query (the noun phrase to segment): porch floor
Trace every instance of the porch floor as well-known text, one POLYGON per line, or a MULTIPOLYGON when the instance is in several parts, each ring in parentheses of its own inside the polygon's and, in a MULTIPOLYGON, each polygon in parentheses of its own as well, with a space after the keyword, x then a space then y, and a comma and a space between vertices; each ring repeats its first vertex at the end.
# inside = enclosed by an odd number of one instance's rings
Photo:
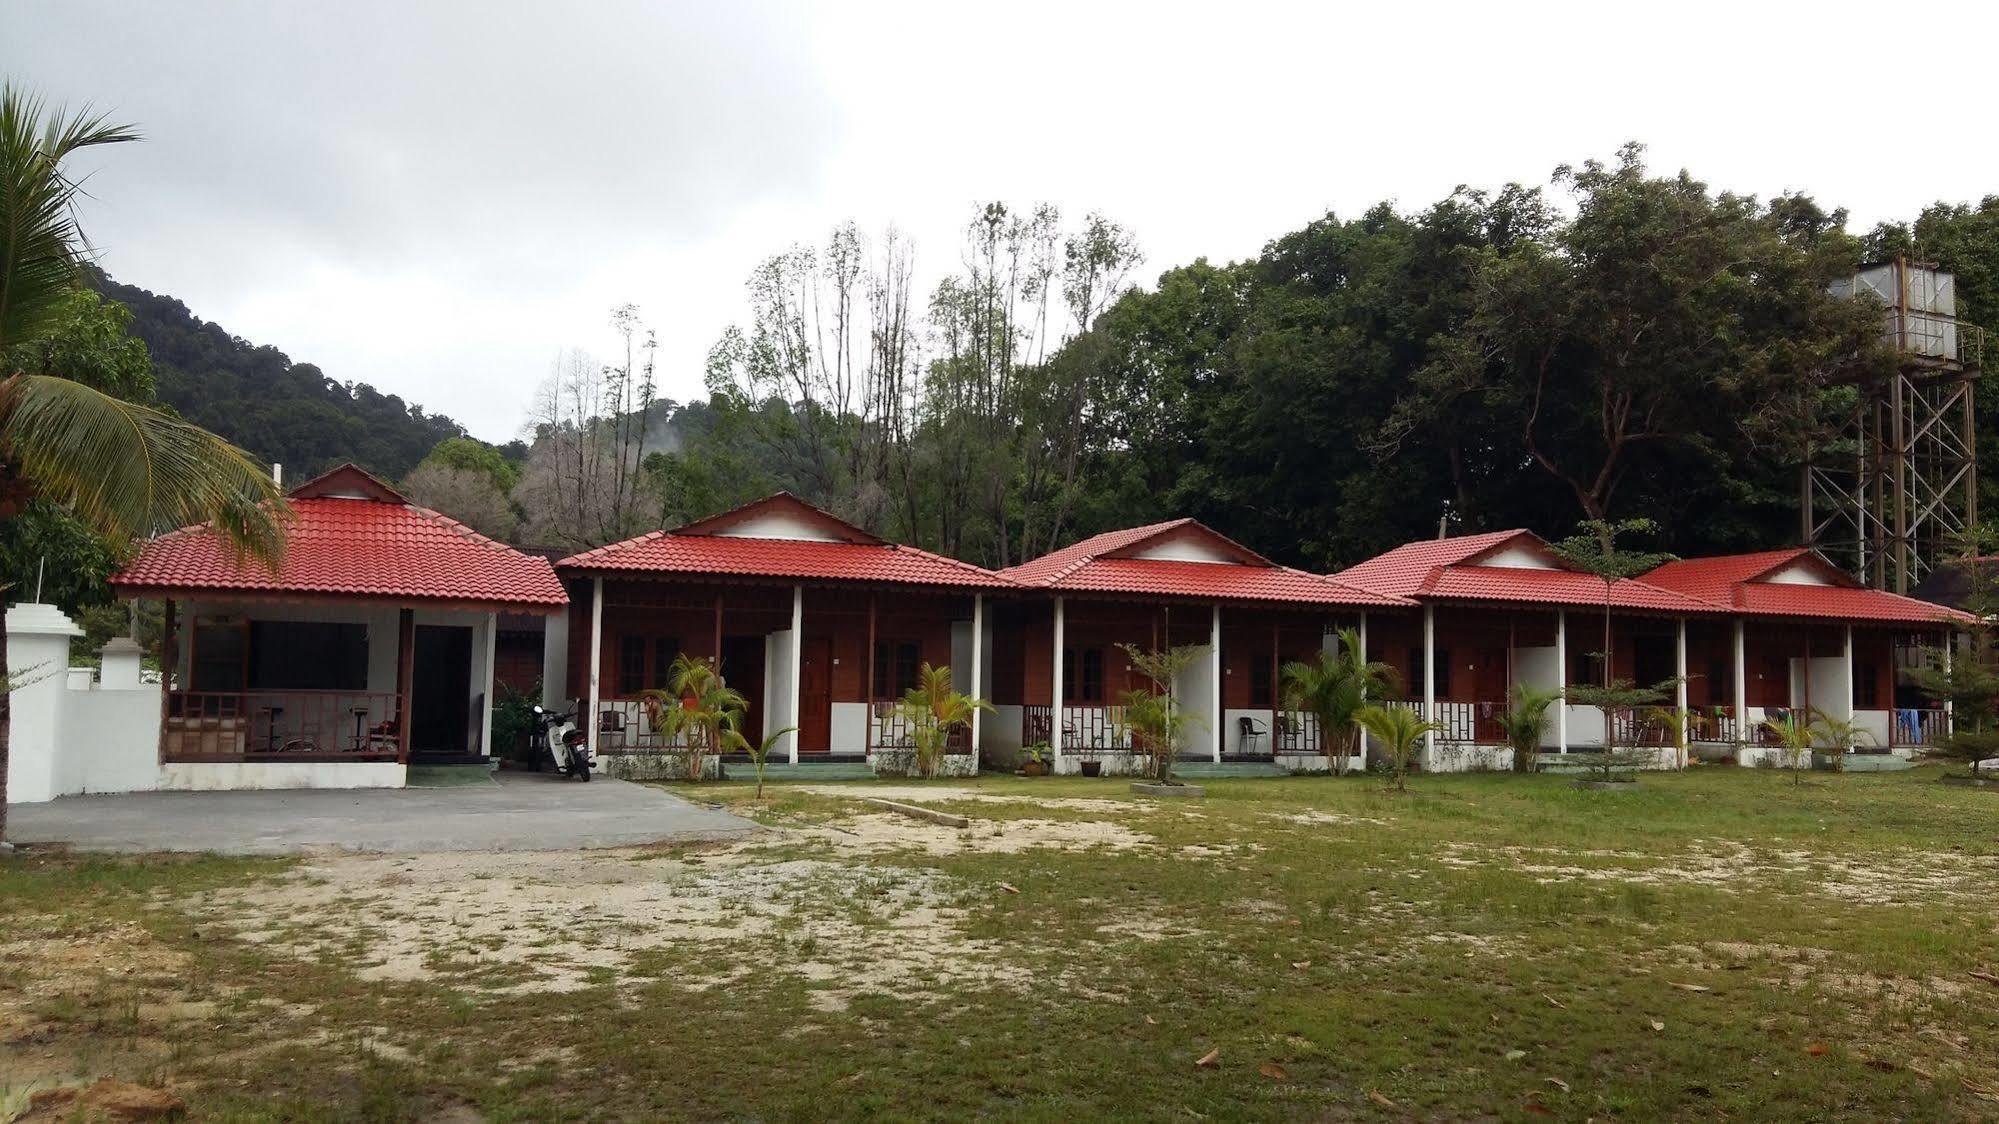
POLYGON ((285 854, 324 848, 406 853, 505 850, 562 850, 743 837, 758 829, 748 820, 694 804, 659 789, 600 777, 587 784, 550 774, 505 773, 490 785, 438 788, 143 793, 64 797, 45 803, 9 805, 8 839, 19 844, 64 844, 78 850, 124 852, 198 851, 231 854, 285 854))

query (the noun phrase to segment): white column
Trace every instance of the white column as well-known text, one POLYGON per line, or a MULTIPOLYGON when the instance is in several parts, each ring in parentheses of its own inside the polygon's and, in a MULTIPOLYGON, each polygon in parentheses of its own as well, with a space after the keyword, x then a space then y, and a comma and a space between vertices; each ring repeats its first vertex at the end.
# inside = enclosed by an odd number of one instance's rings
POLYGON ((1734 623, 1734 665, 1733 706, 1737 741, 1747 744, 1751 740, 1747 711, 1746 642, 1745 621, 1739 617, 1734 623))
POLYGON ((1679 744, 1676 748, 1676 756, 1681 767, 1686 765, 1686 756, 1689 739, 1687 734, 1689 718, 1688 681, 1687 622, 1684 617, 1677 620, 1676 635, 1676 706, 1680 733, 1679 744))
MULTIPOLYGON (((1358 635, 1359 647, 1358 658, 1363 665, 1368 662, 1368 615, 1364 610, 1359 613, 1358 635)), ((1362 729, 1354 745, 1364 765, 1367 753, 1367 734, 1362 729)), ((1321 731, 1321 739, 1333 737, 1333 731, 1321 731)))
MULTIPOLYGON (((972 624, 970 693, 974 699, 983 699, 983 594, 975 594, 972 624)), ((981 708, 974 707, 971 714, 970 737, 975 763, 981 746, 981 708)))
POLYGON ((1054 599, 1053 617, 1052 684, 1051 689, 1052 701, 1050 731, 1051 773, 1062 754, 1064 650, 1065 637, 1064 600, 1059 596, 1054 599))
POLYGON ((493 756, 492 737, 492 712, 494 707, 497 619, 498 613, 486 614, 485 629, 485 644, 483 660, 483 686, 481 693, 484 703, 481 719, 480 744, 482 754, 489 758, 493 756))
MULTIPOLYGON (((1434 605, 1425 603, 1423 617, 1424 655, 1423 679, 1424 719, 1433 723, 1437 720, 1437 709, 1435 693, 1435 630, 1434 605)), ((1433 728, 1425 733, 1425 749, 1434 755, 1436 741, 1436 733, 1433 728)))
POLYGON ((801 686, 803 623, 802 585, 795 585, 791 617, 789 653, 789 725, 794 728, 785 736, 788 747, 788 757, 791 764, 797 765, 799 756, 799 727, 802 721, 801 704, 801 686))
POLYGON ((1221 607, 1218 602, 1212 608, 1210 645, 1211 649, 1211 696, 1212 758, 1217 763, 1221 762, 1225 733, 1225 718, 1222 706, 1222 676, 1223 670, 1221 644, 1221 607))
POLYGON ((1566 753, 1568 748, 1568 724, 1566 691, 1568 671, 1566 629, 1566 611, 1558 608, 1555 646, 1559 696, 1556 701, 1556 724, 1557 746, 1559 752, 1566 753))
POLYGON ((600 680, 602 645, 603 578, 592 578, 592 594, 588 659, 587 704, 585 713, 578 718, 584 723, 589 751, 593 762, 598 758, 601 698, 600 680))
MULTIPOLYGON (((17 604, 6 611, 7 657, 6 675, 10 684, 10 756, 6 764, 8 802, 20 804, 45 802, 65 793, 61 754, 75 749, 64 745, 63 717, 71 639, 84 631, 54 605, 32 602, 17 604)), ((148 723, 161 721, 157 711, 148 723)), ((188 630, 191 634, 193 614, 190 610, 188 630)))
MULTIPOLYGON (((1944 639, 1942 654, 1943 671, 1947 676, 1951 675, 1954 649, 1958 641, 1957 633, 1947 632, 1944 639)), ((1943 703, 1946 736, 1954 734, 1954 704, 1947 698, 1943 703)))
POLYGON ((1853 639, 1853 630, 1850 624, 1845 627, 1843 637, 1842 658, 1843 672, 1840 696, 1844 710, 1843 719, 1849 721, 1853 718, 1855 697, 1853 683, 1854 670, 1853 663, 1854 648, 1853 639))

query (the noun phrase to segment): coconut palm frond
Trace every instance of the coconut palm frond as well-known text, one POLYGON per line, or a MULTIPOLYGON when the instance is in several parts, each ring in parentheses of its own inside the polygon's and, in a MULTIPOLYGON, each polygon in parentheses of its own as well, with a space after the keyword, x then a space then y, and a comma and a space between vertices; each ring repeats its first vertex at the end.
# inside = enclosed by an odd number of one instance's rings
POLYGON ((244 553, 273 565, 281 558, 289 509, 277 484, 242 451, 198 426, 67 380, 46 376, 16 376, 0 384, 0 446, 15 473, 40 497, 62 505, 107 536, 121 542, 194 523, 211 522, 223 539, 244 553))
POLYGON ((0 89, 0 349, 47 332, 62 309, 64 295, 76 285, 79 264, 89 247, 77 223, 74 204, 82 183, 62 173, 62 160, 84 148, 138 140, 140 134, 130 126, 109 123, 104 115, 86 109, 67 115, 59 108, 45 120, 42 100, 9 83, 0 89))

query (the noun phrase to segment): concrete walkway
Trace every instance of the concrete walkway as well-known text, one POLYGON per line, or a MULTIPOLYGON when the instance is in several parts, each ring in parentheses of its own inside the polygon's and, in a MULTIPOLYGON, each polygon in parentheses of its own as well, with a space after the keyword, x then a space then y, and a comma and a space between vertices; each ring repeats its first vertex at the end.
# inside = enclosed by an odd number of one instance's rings
POLYGON ((230 854, 283 854, 324 847, 381 852, 557 850, 740 838, 756 830, 752 822, 692 803, 658 789, 599 777, 587 783, 541 774, 501 774, 501 783, 449 788, 185 793, 169 792, 63 797, 47 803, 9 805, 6 837, 15 844, 62 843, 80 850, 122 852, 197 851, 230 854))

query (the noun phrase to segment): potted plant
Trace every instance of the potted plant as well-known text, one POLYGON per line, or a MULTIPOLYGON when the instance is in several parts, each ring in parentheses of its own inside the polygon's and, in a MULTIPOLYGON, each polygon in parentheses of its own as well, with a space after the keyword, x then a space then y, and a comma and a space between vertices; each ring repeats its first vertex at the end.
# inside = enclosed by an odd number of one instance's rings
POLYGON ((1018 770, 1020 775, 1030 777, 1046 776, 1050 772, 1046 757, 1048 746, 1044 743, 1033 743, 1022 748, 1026 758, 1018 770))
POLYGON ((1082 776, 1092 778, 1101 776, 1103 763, 1100 757, 1092 754, 1083 756, 1079 760, 1079 771, 1082 776))

